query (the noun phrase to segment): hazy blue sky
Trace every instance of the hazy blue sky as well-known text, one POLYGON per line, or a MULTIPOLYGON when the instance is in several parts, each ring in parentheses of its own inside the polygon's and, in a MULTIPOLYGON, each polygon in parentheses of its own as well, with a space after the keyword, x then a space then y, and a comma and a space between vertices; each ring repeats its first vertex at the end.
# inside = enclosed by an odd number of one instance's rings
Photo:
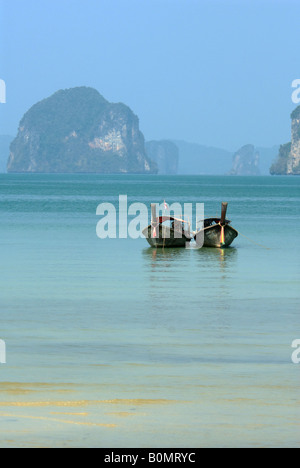
POLYGON ((0 76, 7 84, 7 104, 0 104, 0 133, 15 135, 20 119, 30 106, 60 89, 83 85, 94 87, 110 101, 127 103, 140 118, 140 127, 147 140, 167 138, 179 139, 236 150, 241 144, 252 143, 261 147, 290 141, 290 113, 296 106, 291 99, 293 79, 300 78, 299 46, 300 42, 300 1, 284 0, 222 0, 0 0, 0 76))

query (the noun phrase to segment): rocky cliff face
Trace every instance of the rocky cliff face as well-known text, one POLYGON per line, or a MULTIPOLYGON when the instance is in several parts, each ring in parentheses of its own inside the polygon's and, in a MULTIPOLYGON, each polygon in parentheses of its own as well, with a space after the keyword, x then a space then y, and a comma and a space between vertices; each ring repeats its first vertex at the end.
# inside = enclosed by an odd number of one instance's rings
POLYGON ((177 174, 178 170, 179 152, 178 148, 175 143, 167 140, 163 140, 161 141, 152 141, 146 142, 146 151, 149 158, 155 162, 158 168, 158 174, 177 174))
POLYGON ((291 151, 291 142, 280 146, 278 155, 276 160, 272 165, 270 169, 270 174, 273 175, 286 175, 287 173, 287 166, 289 158, 291 151))
POLYGON ((253 145, 249 144, 242 147, 234 154, 233 159, 233 165, 229 175, 260 175, 259 166, 259 153, 253 145))
POLYGON ((7 168, 9 172, 69 173, 157 173, 157 167, 146 155, 144 138, 139 128, 139 119, 126 105, 110 103, 106 100, 95 90, 90 88, 81 87, 59 91, 52 96, 36 104, 25 114, 20 123, 18 134, 10 146, 10 154, 7 168))
POLYGON ((0 135, 0 173, 5 173, 7 170, 7 163, 9 152, 9 150, 10 144, 13 139, 14 138, 8 135, 0 135))
POLYGON ((300 106, 291 114, 292 122, 292 134, 291 149, 287 165, 287 174, 291 174, 300 175, 300 106))
POLYGON ((270 168, 270 173, 273 175, 300 175, 300 106, 298 106, 291 115, 292 122, 291 127, 291 131, 292 137, 291 142, 280 146, 279 154, 277 158, 270 168))

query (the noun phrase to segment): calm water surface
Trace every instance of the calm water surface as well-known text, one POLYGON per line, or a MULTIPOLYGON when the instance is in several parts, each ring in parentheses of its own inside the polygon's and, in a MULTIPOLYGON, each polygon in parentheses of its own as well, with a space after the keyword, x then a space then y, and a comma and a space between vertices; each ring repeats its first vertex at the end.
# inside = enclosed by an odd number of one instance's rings
POLYGON ((299 265, 300 199, 299 178, 279 177, 130 176, 0 175, 0 253, 1 257, 0 336, 6 343, 7 363, 0 365, 0 447, 7 447, 243 447, 300 446, 299 421, 299 389, 300 365, 291 363, 292 341, 300 337, 299 314, 299 265), (240 234, 230 249, 175 249, 156 251, 149 248, 145 239, 99 239, 96 235, 96 207, 103 202, 118 204, 119 194, 126 194, 129 202, 156 202, 205 203, 205 216, 219 215, 221 201, 229 201, 228 216, 240 234))

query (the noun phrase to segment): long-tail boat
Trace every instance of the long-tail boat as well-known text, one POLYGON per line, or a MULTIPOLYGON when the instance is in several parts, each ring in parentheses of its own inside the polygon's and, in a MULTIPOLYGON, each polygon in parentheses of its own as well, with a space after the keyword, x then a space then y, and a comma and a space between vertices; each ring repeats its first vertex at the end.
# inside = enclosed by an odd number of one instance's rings
POLYGON ((146 227, 142 232, 151 247, 159 248, 178 247, 185 247, 194 237, 194 232, 191 236, 189 225, 187 222, 181 219, 169 216, 163 216, 157 217, 156 212, 156 205, 151 203, 151 224, 146 227))
POLYGON ((234 240, 238 235, 238 231, 231 226, 230 225, 231 221, 227 220, 226 216, 228 205, 228 203, 222 202, 221 218, 210 218, 204 219, 204 225, 202 229, 197 232, 194 238, 199 245, 206 247, 211 247, 222 248, 230 246, 234 240))

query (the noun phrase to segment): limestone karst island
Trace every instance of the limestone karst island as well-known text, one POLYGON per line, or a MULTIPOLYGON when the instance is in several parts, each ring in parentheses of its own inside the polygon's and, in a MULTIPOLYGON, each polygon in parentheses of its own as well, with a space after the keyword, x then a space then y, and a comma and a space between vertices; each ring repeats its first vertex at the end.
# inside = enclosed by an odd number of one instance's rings
POLYGON ((273 175, 300 175, 300 106, 298 106, 291 115, 291 142, 285 144, 280 146, 279 154, 277 160, 273 164, 270 169, 270 173, 273 175))
POLYGON ((206 174, 251 175, 300 175, 300 106, 296 108, 292 114, 291 142, 281 145, 278 152, 278 146, 271 148, 258 148, 251 144, 245 145, 233 154, 219 148, 211 148, 179 141, 162 140, 146 142, 144 136, 139 127, 139 119, 129 107, 122 103, 110 103, 95 89, 88 87, 78 87, 59 91, 51 96, 33 105, 20 120, 17 137, 0 136, 0 172, 19 173, 88 173, 119 174, 123 173, 138 174, 206 174))
POLYGON ((148 174, 157 173, 157 166, 146 154, 144 137, 139 128, 139 120, 129 107, 121 103, 110 103, 93 88, 79 87, 66 90, 60 90, 50 97, 36 104, 25 114, 20 123, 17 136, 11 144, 7 168, 8 172, 57 173, 142 173, 148 174))

